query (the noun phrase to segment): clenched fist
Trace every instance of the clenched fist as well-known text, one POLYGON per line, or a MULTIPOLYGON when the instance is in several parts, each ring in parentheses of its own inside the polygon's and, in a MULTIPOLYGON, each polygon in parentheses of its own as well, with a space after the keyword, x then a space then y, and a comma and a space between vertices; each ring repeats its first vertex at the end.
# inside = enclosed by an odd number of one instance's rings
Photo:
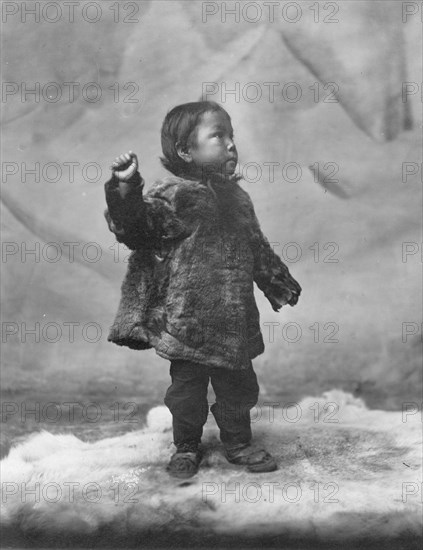
POLYGON ((136 173, 138 169, 138 160, 136 154, 130 151, 117 157, 113 163, 112 162, 111 169, 114 176, 120 181, 126 182, 132 178, 136 173))

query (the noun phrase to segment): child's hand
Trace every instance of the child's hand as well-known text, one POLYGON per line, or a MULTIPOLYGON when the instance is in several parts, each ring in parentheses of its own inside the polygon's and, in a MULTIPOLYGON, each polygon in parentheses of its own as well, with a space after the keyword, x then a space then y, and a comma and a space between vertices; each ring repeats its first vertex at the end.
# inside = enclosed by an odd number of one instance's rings
POLYGON ((277 287, 277 290, 272 292, 271 301, 272 307, 276 312, 282 307, 287 304, 294 305, 290 303, 294 296, 294 294, 288 289, 279 281, 272 282, 274 287, 277 287))
POLYGON ((120 181, 124 181, 125 182, 131 179, 136 173, 138 169, 138 160, 136 155, 132 151, 129 152, 121 155, 113 162, 111 167, 113 175, 120 181))
POLYGON ((271 302, 273 308, 276 312, 282 307, 287 304, 288 304, 292 307, 297 303, 302 290, 298 282, 294 279, 288 274, 288 275, 283 282, 276 277, 272 277, 271 282, 275 290, 278 289, 277 291, 272 293, 271 302))

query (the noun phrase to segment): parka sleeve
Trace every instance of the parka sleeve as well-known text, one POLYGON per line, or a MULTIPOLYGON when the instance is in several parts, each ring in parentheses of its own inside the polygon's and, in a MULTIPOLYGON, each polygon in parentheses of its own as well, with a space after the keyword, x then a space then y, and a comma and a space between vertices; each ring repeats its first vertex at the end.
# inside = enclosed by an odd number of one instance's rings
POLYGON ((108 207, 104 213, 110 231, 114 233, 117 240, 133 250, 141 248, 160 248, 163 242, 180 239, 186 237, 188 232, 184 225, 177 217, 170 201, 166 199, 165 195, 155 194, 143 196, 144 181, 138 171, 128 183, 128 191, 123 199, 120 193, 119 186, 119 181, 114 175, 105 185, 106 202, 108 207))
POLYGON ((254 279, 257 285, 263 292, 275 311, 278 311, 283 305, 287 304, 294 306, 297 302, 302 290, 300 285, 291 275, 288 268, 273 250, 268 241, 262 232, 258 221, 254 213, 253 216, 253 241, 254 263, 254 279))

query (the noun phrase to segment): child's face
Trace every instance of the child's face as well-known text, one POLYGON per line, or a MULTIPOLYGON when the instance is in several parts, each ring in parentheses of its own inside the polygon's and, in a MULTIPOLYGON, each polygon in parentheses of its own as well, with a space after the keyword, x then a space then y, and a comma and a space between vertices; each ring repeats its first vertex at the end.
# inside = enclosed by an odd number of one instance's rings
POLYGON ((217 172, 224 176, 232 175, 235 171, 238 159, 237 151, 233 139, 233 130, 229 118, 222 111, 212 111, 203 114, 200 122, 196 128, 196 139, 189 149, 190 160, 195 166, 203 172, 217 172))

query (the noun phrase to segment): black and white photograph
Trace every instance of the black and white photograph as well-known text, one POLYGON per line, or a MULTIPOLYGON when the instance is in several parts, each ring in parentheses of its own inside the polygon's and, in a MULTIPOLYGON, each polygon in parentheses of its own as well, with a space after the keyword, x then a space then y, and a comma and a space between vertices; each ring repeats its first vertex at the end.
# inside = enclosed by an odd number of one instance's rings
POLYGON ((401 0, 1 0, 1 364, 0 547, 7 549, 141 549, 421 550, 423 543, 423 235, 423 116, 423 2, 401 0))

